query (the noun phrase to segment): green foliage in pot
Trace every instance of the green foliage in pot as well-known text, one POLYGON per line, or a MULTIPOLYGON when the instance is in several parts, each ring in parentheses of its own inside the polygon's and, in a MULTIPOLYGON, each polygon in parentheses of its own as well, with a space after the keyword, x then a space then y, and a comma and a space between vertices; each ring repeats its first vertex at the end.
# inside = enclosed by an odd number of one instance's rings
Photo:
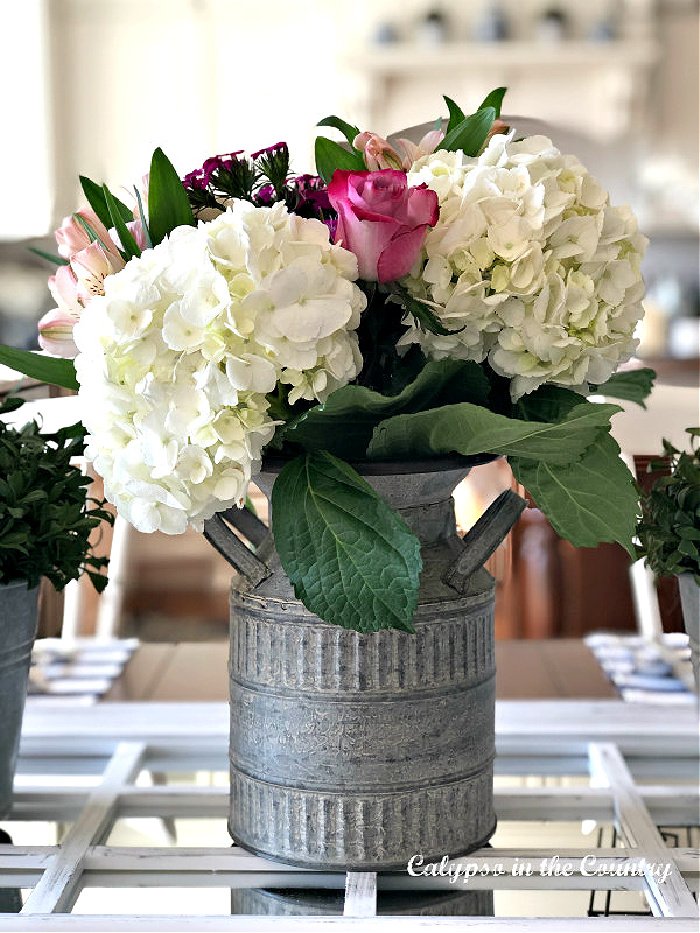
MULTIPOLYGON (((108 562, 107 558, 94 555, 91 550, 90 535, 101 522, 113 523, 113 515, 104 508, 105 501, 86 497, 86 487, 92 481, 70 462, 84 451, 84 428, 79 424, 64 428, 53 434, 42 434, 34 421, 16 429, 0 420, 0 585, 24 580, 33 589, 44 576, 59 590, 82 573, 86 573, 99 593, 106 587, 107 577, 103 571, 108 562)), ((0 415, 16 409, 22 402, 13 398, 0 408, 0 415)))
POLYGON ((700 428, 690 428, 686 430, 691 438, 691 451, 680 451, 667 441, 663 441, 665 460, 651 462, 648 471, 661 473, 648 492, 641 495, 642 515, 638 525, 639 553, 657 576, 691 574, 700 585, 700 449, 699 444, 700 428))

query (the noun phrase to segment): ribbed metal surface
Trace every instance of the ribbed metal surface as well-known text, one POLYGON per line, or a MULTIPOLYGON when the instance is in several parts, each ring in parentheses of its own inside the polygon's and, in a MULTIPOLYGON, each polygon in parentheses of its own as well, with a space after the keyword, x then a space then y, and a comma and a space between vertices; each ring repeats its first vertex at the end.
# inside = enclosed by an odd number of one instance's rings
POLYGON ((269 601, 233 598, 234 623, 231 629, 231 677, 239 684, 315 692, 362 691, 366 693, 391 693, 397 690, 435 689, 444 686, 473 686, 493 675, 495 662, 492 633, 493 607, 491 593, 470 599, 460 600, 459 612, 455 606, 435 607, 440 617, 433 622, 416 623, 416 634, 388 631, 369 636, 320 623, 310 623, 272 614, 277 607, 269 601), (469 615, 469 624, 465 625, 465 614, 469 615), (454 618, 445 619, 448 611, 454 618))
MULTIPOLYGON (((238 888, 231 891, 231 911, 233 915, 250 914, 261 916, 309 917, 322 916, 339 916, 343 914, 344 900, 343 891, 275 890, 238 888)), ((493 892, 485 890, 419 893, 415 892, 379 892, 377 899, 377 916, 470 916, 489 917, 494 916, 493 892)))
POLYGON ((24 706, 31 652, 37 623, 37 589, 29 590, 24 582, 0 586, 0 817, 5 816, 11 808, 12 788, 24 706))
POLYGON ((458 855, 484 844, 495 828, 492 798, 492 769, 490 763, 473 777, 432 787, 414 787, 401 793, 389 794, 361 794, 347 790, 335 794, 315 792, 267 783, 247 776, 237 769, 232 772, 232 806, 231 829, 234 840, 254 852, 274 857, 290 864, 316 868, 345 867, 355 869, 404 869, 412 856, 421 852, 426 860, 439 859, 445 854, 458 855))
POLYGON ((443 583, 444 574, 460 552, 449 495, 467 470, 454 470, 409 476, 366 478, 418 531, 424 564, 414 634, 390 630, 365 635, 323 623, 296 600, 275 554, 267 562, 273 574, 252 590, 232 593, 230 678, 231 694, 231 836, 245 848, 293 864, 319 868, 403 868, 416 853, 437 857, 464 853, 486 842, 495 828, 492 794, 492 762, 494 755, 495 660, 493 623, 494 589, 491 577, 480 570, 462 594, 443 583))

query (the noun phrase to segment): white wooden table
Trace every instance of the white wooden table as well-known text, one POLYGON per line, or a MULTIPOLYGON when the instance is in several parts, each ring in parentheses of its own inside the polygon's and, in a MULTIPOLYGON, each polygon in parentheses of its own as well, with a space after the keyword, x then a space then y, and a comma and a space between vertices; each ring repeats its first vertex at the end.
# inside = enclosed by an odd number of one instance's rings
POLYGON ((611 701, 499 702, 497 713, 497 775, 588 775, 588 782, 576 786, 526 782, 495 788, 499 819, 527 821, 580 820, 614 821, 620 831, 621 847, 556 850, 535 845, 512 849, 487 848, 456 861, 475 863, 486 872, 504 865, 506 876, 487 874, 470 882, 471 888, 566 891, 607 890, 643 892, 652 916, 512 918, 484 917, 376 917, 377 891, 455 891, 446 877, 411 877, 406 873, 329 873, 296 869, 247 854, 239 848, 120 848, 104 844, 116 820, 124 817, 187 818, 225 818, 228 788, 173 785, 137 786, 134 782, 140 772, 226 771, 229 708, 223 703, 107 704, 81 709, 29 707, 26 713, 13 819, 71 821, 61 846, 0 846, 0 887, 31 888, 21 913, 0 918, 0 930, 35 931, 304 931, 327 927, 408 933, 424 929, 539 931, 617 931, 660 930, 697 932, 698 849, 667 847, 656 826, 698 826, 698 758, 697 711, 689 707, 635 706, 611 701), (177 887, 345 889, 344 917, 290 917, 70 914, 82 888, 166 888, 177 887), (515 863, 536 865, 556 854, 573 866, 570 877, 511 875, 515 863), (586 876, 584 857, 611 858, 624 869, 646 865, 641 876, 586 876), (667 879, 659 881, 648 866, 662 861, 671 865, 667 879), (41 775, 64 775, 61 785, 41 775))

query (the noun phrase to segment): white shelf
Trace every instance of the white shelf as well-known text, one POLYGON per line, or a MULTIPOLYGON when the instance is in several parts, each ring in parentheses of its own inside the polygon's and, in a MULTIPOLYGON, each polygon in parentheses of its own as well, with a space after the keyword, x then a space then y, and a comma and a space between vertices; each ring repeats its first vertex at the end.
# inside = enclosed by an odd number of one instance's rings
POLYGON ((463 70, 470 69, 534 68, 542 70, 568 68, 590 68, 594 66, 632 67, 653 65, 660 55, 656 42, 641 40, 620 40, 603 43, 575 41, 548 44, 543 42, 511 41, 496 43, 473 43, 453 42, 435 46, 427 46, 414 43, 398 43, 394 45, 376 45, 350 57, 350 63, 361 71, 378 75, 419 75, 427 70, 453 71, 458 68, 463 70))

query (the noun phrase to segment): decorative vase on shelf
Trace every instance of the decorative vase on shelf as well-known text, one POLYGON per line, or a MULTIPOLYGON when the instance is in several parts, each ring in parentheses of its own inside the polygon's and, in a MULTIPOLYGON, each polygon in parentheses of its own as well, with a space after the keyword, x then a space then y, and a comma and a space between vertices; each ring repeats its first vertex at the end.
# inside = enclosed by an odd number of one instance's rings
POLYGON ((12 806, 12 789, 18 751, 24 706, 26 698, 31 652, 36 632, 37 622, 38 587, 29 588, 26 582, 22 581, 0 585, 0 818, 7 816, 12 806))
MULTIPOLYGON (((518 517, 525 503, 512 492, 502 494, 462 543, 456 533, 452 494, 471 466, 458 458, 424 463, 357 465, 367 481, 400 515, 420 540, 423 568, 414 634, 393 629, 363 633, 324 623, 297 599, 270 540, 261 529, 257 558, 219 522, 218 533, 209 526, 208 538, 245 572, 248 581, 233 587, 231 606, 231 807, 229 827, 232 838, 246 849, 296 865, 326 869, 401 869, 418 852, 426 857, 465 853, 487 843, 495 828, 492 785, 495 698, 494 579, 481 567, 518 517)), ((257 482, 270 499, 276 473, 268 467, 257 482)), ((249 514, 243 531, 253 537, 249 514)))
POLYGON ((696 692, 700 691, 700 586, 690 572, 677 576, 685 627, 688 637, 696 692))

